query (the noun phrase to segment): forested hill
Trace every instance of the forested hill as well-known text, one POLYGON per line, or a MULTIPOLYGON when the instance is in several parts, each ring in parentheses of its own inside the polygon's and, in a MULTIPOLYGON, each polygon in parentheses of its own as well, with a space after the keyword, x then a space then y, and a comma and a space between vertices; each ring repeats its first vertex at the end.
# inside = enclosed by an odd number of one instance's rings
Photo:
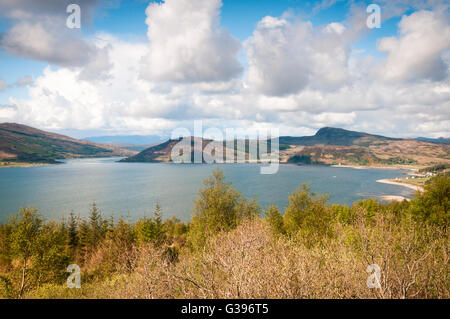
POLYGON ((135 154, 133 152, 108 145, 100 144, 82 140, 75 139, 70 137, 37 129, 24 125, 13 123, 0 123, 0 162, 44 163, 50 163, 54 162, 58 159, 69 158, 111 156, 129 156, 135 154))

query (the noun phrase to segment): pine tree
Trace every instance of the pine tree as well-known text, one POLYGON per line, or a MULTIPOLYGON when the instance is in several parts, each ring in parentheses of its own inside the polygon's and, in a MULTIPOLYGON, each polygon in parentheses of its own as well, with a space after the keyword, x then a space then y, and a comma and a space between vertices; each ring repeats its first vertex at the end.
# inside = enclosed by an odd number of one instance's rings
POLYGON ((94 247, 99 243, 103 236, 102 231, 103 227, 102 226, 103 222, 101 214, 96 205, 96 203, 93 203, 91 211, 89 216, 90 234, 90 243, 91 247, 94 247))
POLYGON ((78 245, 78 224, 77 219, 72 211, 70 214, 69 219, 68 231, 69 237, 69 247, 73 249, 77 247, 78 245))
POLYGON ((154 225, 153 230, 153 241, 158 245, 162 244, 165 240, 166 238, 165 225, 163 224, 162 217, 162 211, 161 206, 157 203, 155 208, 153 222, 154 225))
POLYGON ((104 238, 108 238, 109 239, 113 237, 116 225, 113 214, 111 215, 108 221, 106 218, 103 223, 103 230, 102 230, 104 238))
POLYGON ((79 224, 78 237, 78 241, 82 256, 84 257, 87 254, 91 247, 90 233, 90 229, 89 225, 85 219, 84 218, 80 220, 79 219, 78 226, 79 224))
POLYGON ((146 243, 152 241, 153 232, 154 226, 151 218, 146 217, 142 217, 135 225, 135 229, 137 237, 141 242, 146 243))

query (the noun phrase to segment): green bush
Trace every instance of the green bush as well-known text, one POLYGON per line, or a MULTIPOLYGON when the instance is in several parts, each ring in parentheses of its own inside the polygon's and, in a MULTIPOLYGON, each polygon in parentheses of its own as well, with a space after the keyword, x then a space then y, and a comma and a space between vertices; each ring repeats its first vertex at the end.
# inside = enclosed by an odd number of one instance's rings
POLYGON ((447 229, 450 223, 450 214, 449 210, 450 204, 450 178, 447 176, 437 176, 432 179, 430 183, 425 186, 424 192, 419 193, 417 197, 413 201, 413 213, 415 217, 421 220, 433 223, 441 226, 445 229, 447 229))
POLYGON ((302 187, 297 189, 293 194, 289 196, 289 204, 285 211, 284 218, 284 226, 287 234, 291 236, 291 237, 300 236, 304 238, 309 238, 308 245, 313 245, 319 242, 324 238, 332 235, 331 228, 334 218, 333 210, 331 210, 327 204, 327 196, 316 196, 310 193, 310 188, 306 185, 302 185, 302 187))
POLYGON ((188 241, 193 249, 202 249, 205 245, 208 238, 222 231, 228 231, 236 227, 243 219, 255 217, 259 214, 259 208, 256 202, 251 200, 246 200, 239 192, 232 188, 229 183, 225 183, 223 172, 219 169, 212 172, 212 177, 205 180, 204 183, 205 187, 199 191, 199 199, 196 200, 192 220, 189 226, 188 241))

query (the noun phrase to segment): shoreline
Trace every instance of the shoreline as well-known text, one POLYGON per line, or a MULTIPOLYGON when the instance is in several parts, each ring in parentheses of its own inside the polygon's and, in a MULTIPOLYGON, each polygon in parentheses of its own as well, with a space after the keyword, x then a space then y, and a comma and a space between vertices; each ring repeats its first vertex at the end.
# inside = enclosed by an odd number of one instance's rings
POLYGON ((413 167, 409 166, 405 167, 406 166, 398 166, 394 165, 390 166, 383 166, 365 165, 329 165, 332 167, 341 167, 345 168, 362 169, 383 169, 402 170, 418 171, 419 167, 411 166, 413 167))
POLYGON ((381 179, 376 181, 377 182, 381 183, 394 185, 406 187, 414 190, 417 191, 423 192, 424 190, 425 189, 421 186, 404 183, 398 182, 393 181, 389 179, 381 179))
POLYGON ((405 200, 409 202, 412 199, 403 196, 395 195, 383 195, 379 197, 385 201, 394 201, 401 202, 405 200))
MULTIPOLYGON (((391 166, 384 166, 362 165, 342 165, 318 164, 300 164, 301 165, 305 165, 324 166, 342 168, 350 168, 362 170, 367 169, 382 169, 403 170, 416 171, 420 168, 418 167, 391 166)), ((13 162, 3 166, 0 161, 0 168, 23 167, 34 167, 46 165, 62 164, 64 162, 46 163, 15 163, 13 162)), ((140 161, 136 163, 162 163, 173 164, 170 162, 160 161, 152 162, 140 161)), ((102 158, 109 158, 109 157, 78 157, 69 159, 79 159, 102 158)), ((268 164, 264 161, 260 162, 244 162, 247 164, 268 164)), ((280 161, 279 164, 297 165, 300 163, 291 163, 283 161, 280 161)), ((122 159, 119 162, 135 163, 133 162, 122 161, 127 158, 116 157, 122 159)), ((399 185, 406 186, 411 184, 396 183, 399 185)), ((228 163, 231 164, 236 164, 234 163, 228 163)))
POLYGON ((11 164, 1 165, 0 163, 0 168, 11 168, 16 167, 20 168, 31 167, 35 167, 47 165, 53 165, 53 163, 14 163, 16 164, 11 164))

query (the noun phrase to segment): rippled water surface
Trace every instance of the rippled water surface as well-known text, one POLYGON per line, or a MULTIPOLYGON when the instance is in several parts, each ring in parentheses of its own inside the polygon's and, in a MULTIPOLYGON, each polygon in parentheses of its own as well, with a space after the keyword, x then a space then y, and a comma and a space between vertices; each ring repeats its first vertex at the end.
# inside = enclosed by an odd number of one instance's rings
POLYGON ((278 173, 273 175, 261 175, 259 164, 187 165, 140 163, 117 163, 117 158, 87 159, 67 160, 65 164, 23 168, 0 168, 0 220, 4 221, 7 217, 12 215, 22 206, 36 206, 46 218, 57 219, 62 216, 67 216, 72 211, 83 216, 87 215, 91 204, 95 201, 104 215, 129 216, 133 220, 146 214, 150 215, 157 201, 162 206, 164 217, 176 216, 185 221, 191 217, 193 204, 203 180, 209 176, 214 168, 218 166, 224 171, 226 179, 247 196, 256 197, 262 208, 274 203, 283 209, 288 201, 288 195, 303 183, 309 184, 314 192, 329 194, 331 203, 350 204, 359 199, 384 195, 398 195, 408 197, 413 196, 413 190, 399 186, 376 183, 378 179, 400 177, 406 172, 401 170, 373 169, 359 169, 317 166, 280 165, 278 173))

